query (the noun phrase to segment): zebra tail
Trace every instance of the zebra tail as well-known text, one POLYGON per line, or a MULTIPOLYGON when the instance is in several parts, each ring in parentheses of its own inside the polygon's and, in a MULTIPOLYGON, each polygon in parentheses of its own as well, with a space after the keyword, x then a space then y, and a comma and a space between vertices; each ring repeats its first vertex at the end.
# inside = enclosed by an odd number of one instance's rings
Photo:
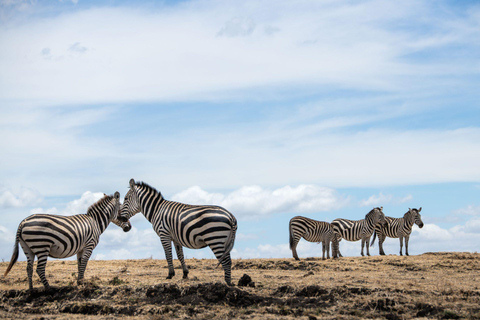
POLYGON ((225 250, 223 255, 218 259, 220 261, 219 262, 216 267, 217 268, 221 263, 225 257, 226 256, 230 253, 233 248, 235 239, 235 236, 237 228, 237 223, 235 219, 232 222, 232 228, 230 233, 225 242, 224 249, 225 250))
POLYGON ((370 245, 372 247, 374 244, 376 237, 376 231, 375 229, 373 236, 373 238, 370 245))
POLYGON ((292 227, 292 223, 290 220, 289 227, 289 245, 291 251, 292 249, 294 240, 293 237, 292 227))
POLYGON ((23 224, 22 222, 17 230, 13 253, 9 264, 4 274, 4 276, 5 278, 17 261, 19 254, 19 242, 20 234, 23 228, 23 224))

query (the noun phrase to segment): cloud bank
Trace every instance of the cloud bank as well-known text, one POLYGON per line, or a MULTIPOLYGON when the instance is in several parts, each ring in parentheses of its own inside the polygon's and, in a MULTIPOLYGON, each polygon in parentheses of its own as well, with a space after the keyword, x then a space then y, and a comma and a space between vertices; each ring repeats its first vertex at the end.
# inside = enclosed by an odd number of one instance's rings
POLYGON ((216 204, 221 206, 234 213, 242 218, 260 218, 269 214, 290 212, 301 213, 305 213, 334 210, 346 205, 348 203, 348 199, 340 195, 333 189, 311 185, 300 185, 296 187, 287 186, 273 190, 267 190, 257 186, 246 186, 225 195, 220 193, 210 193, 197 186, 194 186, 174 195, 171 200, 193 204, 216 204))

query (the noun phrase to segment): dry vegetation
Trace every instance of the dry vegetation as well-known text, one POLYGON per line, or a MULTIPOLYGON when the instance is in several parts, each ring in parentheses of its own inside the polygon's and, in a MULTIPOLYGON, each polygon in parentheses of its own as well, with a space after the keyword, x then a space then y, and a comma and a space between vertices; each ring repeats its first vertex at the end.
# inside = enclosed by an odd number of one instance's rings
MULTIPOLYGON (((27 292, 26 262, 17 263, 7 278, 0 277, 0 318, 48 319, 123 318, 169 319, 174 318, 225 319, 229 318, 250 319, 316 319, 354 319, 359 318, 408 319, 417 317, 440 319, 480 319, 480 253, 428 253, 418 256, 403 257, 395 256, 350 257, 323 261, 314 257, 297 261, 290 259, 263 259, 233 260, 233 277, 235 284, 246 274, 251 277, 254 284, 244 277, 244 286, 227 287, 223 281, 223 270, 215 267, 217 262, 213 260, 187 260, 190 270, 190 279, 183 281, 179 261, 174 261, 177 267, 175 279, 165 280, 168 271, 166 261, 149 259, 139 260, 90 261, 87 270, 85 284, 77 287, 75 282, 77 267, 74 261, 49 261, 47 265, 47 276, 54 289, 45 293, 35 273, 34 292, 27 292)), ((0 264, 0 274, 8 267, 6 262, 0 264)))

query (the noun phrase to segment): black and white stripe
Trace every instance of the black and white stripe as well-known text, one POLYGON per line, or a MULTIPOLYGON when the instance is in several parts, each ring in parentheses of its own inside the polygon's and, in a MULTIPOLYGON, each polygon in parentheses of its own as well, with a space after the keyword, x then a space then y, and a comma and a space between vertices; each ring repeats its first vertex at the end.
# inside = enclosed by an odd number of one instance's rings
POLYGON ((143 182, 135 183, 134 179, 130 179, 130 187, 120 211, 119 219, 123 221, 130 218, 140 211, 152 225, 159 237, 164 249, 169 269, 168 280, 175 275, 172 260, 172 241, 174 245, 183 270, 183 278, 188 278, 188 270, 185 263, 183 253, 183 247, 198 249, 209 246, 223 267, 227 284, 231 285, 231 261, 230 252, 233 248, 237 226, 236 218, 232 214, 222 207, 209 205, 191 205, 165 200, 160 192, 143 182))
MULTIPOLYGON (((332 242, 332 251, 335 252, 337 243, 333 228, 330 223, 316 220, 300 216, 296 216, 289 221, 289 243, 293 256, 296 260, 300 260, 297 254, 296 249, 298 243, 302 237, 307 241, 312 242, 322 243, 322 259, 325 260, 325 251, 329 260, 330 256, 330 242, 332 242)), ((333 252, 331 256, 336 256, 333 252)))
MULTIPOLYGON (((370 256, 368 243, 370 238, 374 231, 376 225, 385 225, 385 217, 382 211, 384 207, 378 207, 372 209, 365 217, 365 219, 359 220, 336 219, 331 223, 333 227, 337 238, 340 242, 341 238, 342 238, 348 241, 355 241, 362 240, 361 245, 361 255, 364 256, 363 250, 365 245, 367 249, 367 255, 370 256)), ((341 256, 340 250, 338 250, 338 255, 341 256)))
POLYGON ((100 236, 112 220, 126 231, 130 230, 131 226, 128 220, 123 222, 116 220, 120 204, 119 199, 120 195, 117 191, 114 196, 105 196, 94 204, 89 207, 86 214, 80 214, 72 216, 64 216, 45 214, 34 214, 21 221, 17 230, 13 255, 4 276, 8 274, 18 258, 18 244, 20 244, 27 258, 27 271, 30 291, 33 289, 32 279, 33 271, 33 264, 36 256, 38 261, 36 270, 45 288, 50 288, 45 275, 46 262, 48 257, 59 258, 66 258, 76 254, 78 262, 78 284, 82 282, 87 264, 92 252, 98 243, 100 236))
POLYGON ((403 239, 405 239, 405 252, 407 256, 409 255, 408 250, 408 244, 413 225, 416 224, 421 228, 424 226, 420 213, 421 207, 418 209, 410 209, 404 214, 403 218, 398 218, 386 217, 386 226, 376 226, 375 231, 371 245, 373 245, 377 234, 379 239, 379 251, 380 255, 385 255, 383 248, 383 243, 386 237, 395 238, 399 238, 400 242, 400 255, 402 255, 403 243, 403 239))

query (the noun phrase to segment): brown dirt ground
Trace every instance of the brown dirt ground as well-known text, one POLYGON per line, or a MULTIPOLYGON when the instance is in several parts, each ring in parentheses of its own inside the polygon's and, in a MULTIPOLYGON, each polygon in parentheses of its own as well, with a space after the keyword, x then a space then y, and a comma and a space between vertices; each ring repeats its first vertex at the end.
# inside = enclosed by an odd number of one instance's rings
MULTIPOLYGON (((249 285, 248 277, 242 279, 246 286, 227 287, 223 281, 223 272, 215 260, 201 259, 190 259, 186 261, 190 269, 189 279, 183 280, 179 262, 175 260, 176 276, 171 280, 164 279, 168 273, 166 260, 139 260, 89 261, 86 273, 86 284, 76 286, 76 261, 51 260, 47 264, 47 277, 54 289, 45 293, 38 277, 34 272, 34 292, 27 292, 26 262, 18 262, 6 278, 0 277, 0 318, 25 319, 140 319, 231 319, 352 319, 369 318, 392 319, 430 318, 435 319, 480 319, 480 253, 426 253, 418 256, 402 257, 396 256, 349 257, 323 261, 318 258, 309 258, 298 261, 291 259, 239 259, 233 261, 233 280, 236 285, 245 273, 255 283, 249 285)), ((0 275, 4 272, 8 263, 0 263, 0 275)))

